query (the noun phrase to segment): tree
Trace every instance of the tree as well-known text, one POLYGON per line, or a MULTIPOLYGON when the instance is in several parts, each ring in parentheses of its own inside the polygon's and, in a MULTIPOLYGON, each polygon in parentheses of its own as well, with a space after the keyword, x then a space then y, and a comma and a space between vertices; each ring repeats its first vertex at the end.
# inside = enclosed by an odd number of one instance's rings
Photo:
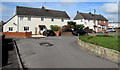
POLYGON ((70 28, 75 28, 76 24, 76 22, 71 21, 67 22, 68 24, 68 26, 72 27, 70 28))
POLYGON ((74 29, 75 30, 80 30, 84 28, 84 25, 76 25, 74 29))
POLYGON ((68 23, 68 27, 69 25, 72 29, 76 30, 80 29, 79 30, 84 28, 84 25, 77 25, 76 22, 70 21, 66 23, 68 23))
POLYGON ((68 23, 68 25, 72 25, 75 26, 76 24, 76 22, 70 21, 66 23, 68 23))
POLYGON ((49 26, 51 27, 51 30, 55 31, 59 31, 60 28, 58 27, 60 26, 54 25, 49 26))

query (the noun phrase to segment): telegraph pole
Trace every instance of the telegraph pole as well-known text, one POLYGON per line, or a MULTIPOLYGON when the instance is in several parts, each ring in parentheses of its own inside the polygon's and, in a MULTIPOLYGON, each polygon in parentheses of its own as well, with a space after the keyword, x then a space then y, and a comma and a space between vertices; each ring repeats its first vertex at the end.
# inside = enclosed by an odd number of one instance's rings
POLYGON ((96 29, 95 18, 96 9, 94 9, 94 17, 93 15, 94 19, 94 30, 96 34, 96 29))

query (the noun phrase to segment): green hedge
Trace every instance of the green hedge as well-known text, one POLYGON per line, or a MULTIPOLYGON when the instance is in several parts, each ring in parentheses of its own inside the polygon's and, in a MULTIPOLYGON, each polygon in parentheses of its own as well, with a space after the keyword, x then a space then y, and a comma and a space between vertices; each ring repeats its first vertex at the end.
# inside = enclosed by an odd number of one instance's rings
POLYGON ((51 26, 51 30, 55 31, 59 31, 59 27, 56 25, 51 25, 50 28, 51 26))

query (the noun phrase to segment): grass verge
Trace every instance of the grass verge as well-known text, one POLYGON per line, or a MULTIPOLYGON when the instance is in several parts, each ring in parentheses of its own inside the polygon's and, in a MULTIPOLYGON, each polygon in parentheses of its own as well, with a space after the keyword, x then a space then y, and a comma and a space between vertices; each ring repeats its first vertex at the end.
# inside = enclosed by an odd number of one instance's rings
POLYGON ((119 47, 120 39, 120 38, 117 38, 113 36, 103 35, 99 35, 95 36, 83 35, 85 36, 80 36, 79 39, 85 42, 97 45, 107 48, 112 49, 119 51, 120 51, 120 45, 119 47))

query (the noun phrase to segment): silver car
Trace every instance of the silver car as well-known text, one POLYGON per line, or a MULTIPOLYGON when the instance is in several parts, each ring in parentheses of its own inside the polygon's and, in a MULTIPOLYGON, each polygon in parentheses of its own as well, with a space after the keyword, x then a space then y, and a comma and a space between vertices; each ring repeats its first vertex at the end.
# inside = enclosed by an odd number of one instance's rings
POLYGON ((104 31, 106 32, 116 32, 116 30, 112 28, 108 28, 108 29, 104 31))

